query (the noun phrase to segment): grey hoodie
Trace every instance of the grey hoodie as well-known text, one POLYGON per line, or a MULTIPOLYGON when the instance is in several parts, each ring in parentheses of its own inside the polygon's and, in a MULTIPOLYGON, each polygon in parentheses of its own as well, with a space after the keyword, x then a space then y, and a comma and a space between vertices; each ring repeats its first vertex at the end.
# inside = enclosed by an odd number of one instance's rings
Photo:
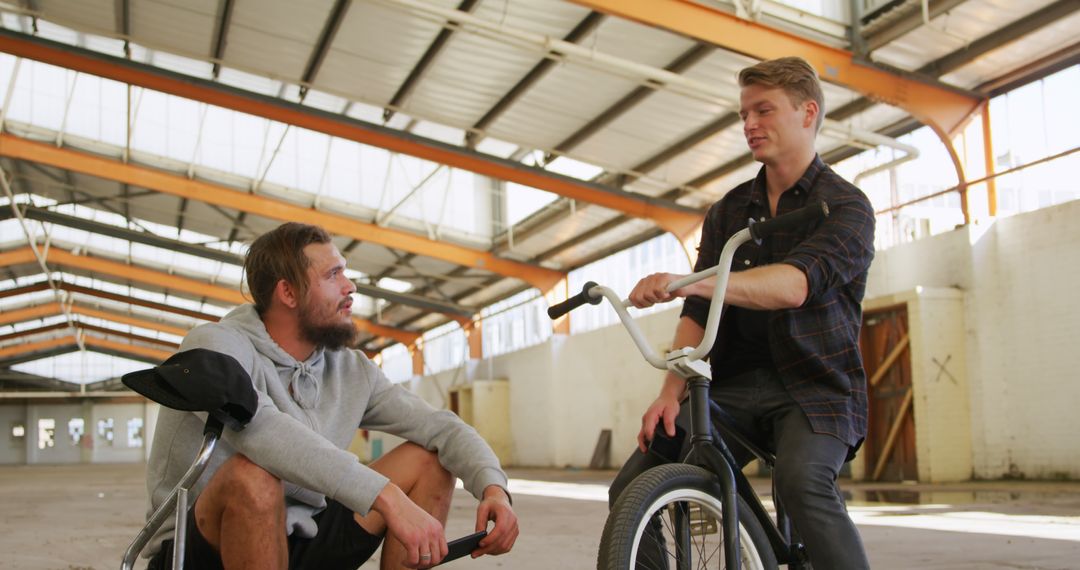
MULTIPOLYGON (((398 435, 438 454, 440 463, 463 481, 465 488, 479 499, 487 486, 496 485, 506 490, 507 478, 490 448, 474 430, 449 411, 437 410, 403 387, 393 384, 363 353, 353 350, 317 350, 303 363, 286 353, 270 336, 252 305, 243 305, 229 312, 220 322, 195 327, 184 340, 179 350, 207 348, 233 356, 249 373, 259 398, 258 410, 249 425, 238 433, 227 428, 206 472, 192 491, 192 503, 223 462, 239 452, 285 482, 287 516, 286 533, 312 538, 317 530, 312 517, 326 506, 326 496, 365 516, 388 479, 358 462, 355 456, 345 450, 359 427, 398 435)), ((146 473, 151 506, 147 516, 163 502, 193 460, 201 443, 205 415, 162 408, 159 415, 146 473)), ((172 538, 173 524, 170 519, 155 536, 147 555, 158 551, 161 541, 172 538)))

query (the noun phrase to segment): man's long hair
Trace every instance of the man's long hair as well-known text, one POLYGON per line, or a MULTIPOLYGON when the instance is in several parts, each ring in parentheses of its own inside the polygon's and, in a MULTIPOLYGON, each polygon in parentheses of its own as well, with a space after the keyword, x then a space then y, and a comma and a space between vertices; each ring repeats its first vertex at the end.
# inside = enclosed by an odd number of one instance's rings
POLYGON ((283 279, 293 287, 301 302, 306 297, 308 286, 307 271, 310 261, 304 251, 305 246, 315 243, 330 243, 331 236, 321 227, 289 221, 273 230, 258 237, 249 248, 244 264, 247 285, 257 311, 261 315, 269 308, 277 283, 283 279))
POLYGON ((738 77, 740 87, 759 85, 766 88, 780 88, 787 94, 793 105, 798 105, 811 99, 817 103, 819 110, 816 127, 819 131, 825 114, 825 105, 823 92, 817 73, 807 61, 799 57, 784 57, 776 59, 764 61, 740 71, 738 77))

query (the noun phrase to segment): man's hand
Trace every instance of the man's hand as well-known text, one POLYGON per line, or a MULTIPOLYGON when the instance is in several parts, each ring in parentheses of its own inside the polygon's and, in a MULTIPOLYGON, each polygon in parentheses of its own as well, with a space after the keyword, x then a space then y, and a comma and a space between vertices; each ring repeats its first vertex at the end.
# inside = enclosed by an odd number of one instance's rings
POLYGON ((495 526, 479 543, 479 547, 471 556, 475 558, 486 554, 499 555, 510 551, 519 535, 518 520, 511 506, 509 496, 501 487, 492 485, 485 488, 482 499, 478 507, 475 530, 478 532, 486 529, 488 521, 494 521, 495 526))
POLYGON ((643 453, 647 452, 649 442, 653 439, 655 430, 659 423, 663 421, 663 428, 670 438, 675 436, 675 422, 680 410, 681 391, 677 393, 666 385, 657 399, 648 408, 642 418, 642 426, 637 438, 639 446, 639 450, 643 453))
POLYGON ((635 286, 627 298, 636 308, 645 308, 660 303, 671 301, 678 296, 667 291, 668 285, 681 276, 668 273, 654 273, 640 280, 635 286))
POLYGON ((442 524, 412 501, 396 484, 388 483, 376 498, 372 508, 380 514, 386 522, 387 528, 404 546, 407 554, 404 565, 410 568, 428 568, 438 563, 446 556, 448 549, 442 524))
POLYGON ((680 297, 695 295, 711 298, 711 294, 715 283, 715 278, 711 277, 671 292, 667 291, 668 286, 673 282, 685 276, 684 275, 665 273, 656 273, 648 276, 639 281, 628 296, 629 301, 637 308, 645 308, 658 303, 668 302, 680 297))

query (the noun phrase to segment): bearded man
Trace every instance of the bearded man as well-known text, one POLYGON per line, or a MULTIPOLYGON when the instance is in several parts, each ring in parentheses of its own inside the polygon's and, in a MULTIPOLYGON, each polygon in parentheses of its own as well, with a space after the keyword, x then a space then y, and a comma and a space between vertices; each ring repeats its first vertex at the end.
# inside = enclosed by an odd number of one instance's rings
MULTIPOLYGON (((517 518, 511 507, 506 476, 489 446, 453 413, 434 409, 414 394, 393 383, 362 352, 352 348, 356 335, 351 308, 355 284, 345 275, 346 261, 323 228, 288 222, 254 240, 243 264, 253 303, 236 307, 218 322, 197 327, 188 334, 179 350, 209 349, 231 356, 248 372, 258 397, 258 410, 244 431, 227 431, 201 481, 191 492, 196 499, 189 513, 184 567, 203 569, 264 568, 356 569, 386 540, 381 557, 381 568, 427 568, 439 563, 448 551, 444 531, 456 475, 479 501, 475 529, 484 530, 490 520, 495 524, 473 555, 502 554, 511 549, 518 534, 517 518), (359 428, 383 431, 409 440, 367 466, 345 450, 359 428)), ((149 514, 159 506, 183 474, 201 444, 204 421, 194 413, 161 408, 148 465, 149 514)), ((151 542, 149 570, 170 567, 173 529, 168 522, 151 542)))

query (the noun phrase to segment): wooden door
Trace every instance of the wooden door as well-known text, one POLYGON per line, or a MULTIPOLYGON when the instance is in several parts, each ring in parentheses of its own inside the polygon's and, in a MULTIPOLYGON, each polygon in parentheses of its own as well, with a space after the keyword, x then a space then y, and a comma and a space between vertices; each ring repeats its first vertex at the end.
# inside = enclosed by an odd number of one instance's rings
POLYGON ((908 323, 906 304, 870 312, 864 315, 860 344, 868 378, 869 418, 868 434, 864 447, 868 479, 891 481, 916 480, 918 476, 916 455, 908 323))

